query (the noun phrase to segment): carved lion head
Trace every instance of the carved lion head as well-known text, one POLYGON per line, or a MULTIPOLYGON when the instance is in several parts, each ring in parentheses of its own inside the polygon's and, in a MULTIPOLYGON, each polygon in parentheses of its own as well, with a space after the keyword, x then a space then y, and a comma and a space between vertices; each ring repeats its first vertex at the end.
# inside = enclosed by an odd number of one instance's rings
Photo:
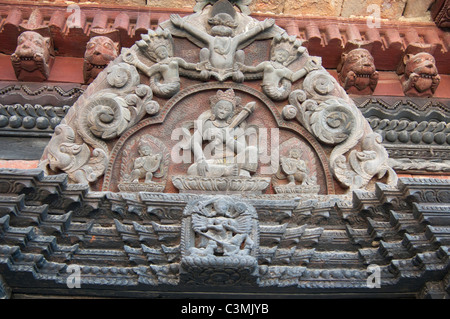
POLYGON ((338 71, 344 78, 348 73, 348 72, 352 71, 358 76, 365 77, 365 76, 369 77, 373 73, 376 71, 375 67, 374 60, 372 56, 369 51, 365 49, 359 48, 360 49, 355 49, 347 53, 343 53, 341 63, 339 68, 338 66, 338 71))

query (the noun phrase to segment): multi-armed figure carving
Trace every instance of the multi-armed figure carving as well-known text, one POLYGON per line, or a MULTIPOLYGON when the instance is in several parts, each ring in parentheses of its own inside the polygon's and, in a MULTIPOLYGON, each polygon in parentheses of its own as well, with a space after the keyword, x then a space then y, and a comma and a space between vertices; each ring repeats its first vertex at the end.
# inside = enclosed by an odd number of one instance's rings
POLYGON ((203 48, 200 53, 200 62, 202 66, 202 70, 201 74, 203 79, 207 80, 210 76, 214 76, 218 81, 223 81, 230 77, 236 82, 240 82, 244 81, 244 75, 239 69, 238 63, 244 64, 245 54, 243 50, 238 50, 238 47, 245 42, 273 26, 276 20, 271 19, 267 19, 257 24, 257 26, 237 35, 233 34, 238 25, 235 21, 236 12, 233 7, 229 2, 225 1, 214 6, 212 12, 212 17, 207 20, 211 28, 210 33, 201 30, 193 25, 186 23, 180 16, 175 14, 170 17, 172 23, 177 27, 184 30, 204 43, 207 47, 203 48))
POLYGON ((150 79, 150 86, 154 94, 161 97, 169 98, 175 94, 180 90, 180 85, 179 68, 192 69, 196 70, 196 64, 188 63, 181 58, 173 57, 173 40, 169 31, 164 31, 160 28, 155 31, 149 29, 148 34, 142 34, 142 39, 136 43, 145 56, 155 63, 149 67, 137 58, 136 51, 125 49, 123 57, 126 62, 135 66, 147 75, 150 79))
POLYGON ((249 133, 253 130, 246 129, 247 125, 245 119, 254 111, 255 103, 251 102, 246 105, 239 114, 236 114, 236 109, 239 105, 240 99, 235 96, 234 90, 230 89, 224 92, 220 90, 210 99, 211 107, 211 112, 207 111, 199 116, 197 129, 192 137, 193 152, 195 161, 188 170, 188 175, 206 176, 211 177, 234 176, 243 176, 250 177, 250 173, 255 172, 257 167, 257 150, 256 146, 249 145, 247 140, 249 133), (203 140, 212 142, 207 147, 203 148, 203 140))

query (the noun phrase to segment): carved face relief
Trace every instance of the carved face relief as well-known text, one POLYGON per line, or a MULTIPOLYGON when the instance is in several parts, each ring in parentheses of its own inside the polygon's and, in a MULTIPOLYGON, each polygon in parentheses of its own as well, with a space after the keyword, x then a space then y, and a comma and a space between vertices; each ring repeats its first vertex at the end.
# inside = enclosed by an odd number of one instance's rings
POLYGON ((219 119, 222 120, 226 120, 231 116, 233 115, 234 111, 234 107, 232 103, 228 101, 222 100, 215 104, 213 108, 214 115, 219 119))
POLYGON ((237 26, 234 20, 229 14, 225 13, 220 13, 209 19, 208 22, 212 27, 211 30, 211 35, 216 36, 222 36, 229 37, 233 36, 233 29, 237 27, 237 26))
POLYGON ((50 38, 43 37, 43 36, 36 32, 30 31, 26 31, 21 34, 18 39, 18 43, 15 51, 11 56, 12 63, 17 77, 20 80, 33 80, 37 77, 41 80, 45 80, 48 78, 50 67, 49 69, 50 56, 51 42, 50 38), (28 74, 38 70, 39 75, 28 74))
POLYGON ((156 49, 155 48, 155 52, 159 60, 163 60, 170 56, 169 55, 169 54, 166 47, 162 46, 161 46, 156 49))
POLYGON ((118 56, 118 44, 114 43, 110 38, 103 36, 98 36, 92 38, 87 44, 84 59, 84 78, 86 83, 91 80, 95 79, 98 74, 99 73, 108 66, 108 64, 118 56))
POLYGON ((281 64, 284 64, 288 59, 290 54, 286 50, 282 49, 277 49, 273 58, 273 60, 281 64))

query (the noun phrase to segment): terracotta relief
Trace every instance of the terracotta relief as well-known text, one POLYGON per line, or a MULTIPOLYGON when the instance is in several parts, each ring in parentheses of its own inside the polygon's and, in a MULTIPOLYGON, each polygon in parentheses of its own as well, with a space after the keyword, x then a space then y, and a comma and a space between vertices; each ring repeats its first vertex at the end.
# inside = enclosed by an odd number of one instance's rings
POLYGON ((101 72, 107 67, 109 63, 117 57, 119 53, 118 43, 113 42, 111 39, 105 36, 97 36, 90 39, 86 46, 86 50, 84 56, 83 74, 85 83, 89 83, 93 81, 97 76, 101 72))
POLYGON ((361 48, 354 49, 347 53, 342 53, 341 61, 337 69, 339 76, 339 82, 348 94, 355 94, 368 95, 372 94, 376 87, 378 82, 379 75, 376 70, 373 57, 368 50, 361 48))
POLYGON ((431 54, 427 52, 409 53, 407 52, 402 60, 399 73, 401 76, 400 80, 401 80, 404 92, 406 96, 419 97, 432 97, 440 83, 440 76, 437 69, 435 59, 431 54))
POLYGON ((38 33, 33 31, 26 31, 21 33, 17 40, 17 46, 15 51, 11 56, 11 60, 16 76, 19 81, 44 81, 48 79, 53 61, 53 48, 51 40, 49 37, 44 37, 38 33))

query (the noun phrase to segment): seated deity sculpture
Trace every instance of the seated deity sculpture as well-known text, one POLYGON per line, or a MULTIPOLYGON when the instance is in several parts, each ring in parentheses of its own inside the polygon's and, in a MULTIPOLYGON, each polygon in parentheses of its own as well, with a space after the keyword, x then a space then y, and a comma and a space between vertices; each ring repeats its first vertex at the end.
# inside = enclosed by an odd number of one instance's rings
POLYGON ((282 171, 286 174, 288 180, 290 185, 295 185, 297 181, 301 184, 306 181, 308 172, 305 161, 300 158, 301 152, 297 149, 292 149, 289 153, 288 157, 280 157, 282 171))
POLYGON ((236 110, 239 105, 240 99, 235 95, 234 90, 230 89, 224 92, 220 90, 210 99, 211 111, 204 112, 197 120, 197 127, 192 137, 192 149, 194 156, 194 163, 188 169, 188 175, 211 177, 219 177, 234 176, 249 177, 257 170, 257 147, 250 144, 253 139, 256 145, 256 137, 254 140, 257 131, 253 128, 248 126, 245 120, 254 110, 255 102, 250 102, 237 114, 236 110))
POLYGON ((132 170, 130 178, 132 183, 139 183, 139 179, 145 177, 145 183, 150 183, 155 173, 160 169, 162 157, 161 154, 153 154, 151 147, 145 144, 140 144, 138 152, 140 156, 134 160, 134 169, 132 170))

